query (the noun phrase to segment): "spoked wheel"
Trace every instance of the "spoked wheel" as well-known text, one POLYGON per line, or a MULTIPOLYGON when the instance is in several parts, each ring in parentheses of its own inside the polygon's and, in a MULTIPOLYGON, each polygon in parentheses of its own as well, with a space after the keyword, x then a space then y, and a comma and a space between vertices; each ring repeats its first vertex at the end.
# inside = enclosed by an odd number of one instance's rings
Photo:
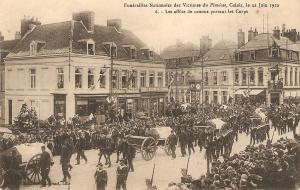
POLYGON ((169 140, 167 139, 165 140, 164 149, 165 152, 169 157, 172 153, 171 148, 169 144, 169 140))
POLYGON ((37 154, 32 157, 26 165, 25 168, 26 181, 30 184, 34 184, 36 185, 41 183, 41 179, 42 179, 41 173, 40 162, 41 154, 37 154))
POLYGON ((155 139, 151 137, 147 137, 143 142, 141 148, 141 153, 144 160, 148 161, 152 159, 154 157, 157 147, 155 139))

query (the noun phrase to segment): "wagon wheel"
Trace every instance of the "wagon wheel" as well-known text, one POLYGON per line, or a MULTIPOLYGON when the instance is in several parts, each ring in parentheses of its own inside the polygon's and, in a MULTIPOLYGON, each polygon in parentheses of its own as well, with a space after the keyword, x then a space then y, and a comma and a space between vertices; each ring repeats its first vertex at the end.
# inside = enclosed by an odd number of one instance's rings
POLYGON ((172 154, 171 147, 170 148, 168 137, 165 141, 164 145, 164 149, 165 153, 169 156, 172 154))
POLYGON ((29 184, 40 184, 41 182, 41 177, 42 179, 41 173, 40 162, 41 154, 36 154, 29 160, 25 167, 25 172, 26 180, 27 180, 29 184))
POLYGON ((151 137, 147 137, 143 142, 140 151, 141 149, 141 153, 144 160, 148 161, 152 159, 154 157, 157 147, 155 139, 151 137))

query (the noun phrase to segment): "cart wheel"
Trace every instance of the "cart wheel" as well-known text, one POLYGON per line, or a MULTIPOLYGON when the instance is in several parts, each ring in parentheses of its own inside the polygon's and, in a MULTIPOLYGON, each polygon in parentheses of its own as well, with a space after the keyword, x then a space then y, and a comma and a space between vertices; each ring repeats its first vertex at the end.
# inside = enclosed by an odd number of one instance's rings
POLYGON ((34 155, 28 162, 25 167, 25 171, 26 179, 29 184, 34 184, 36 185, 41 183, 41 177, 42 179, 41 173, 40 162, 41 154, 36 154, 38 155, 34 155))
POLYGON ((165 140, 164 149, 165 152, 169 157, 172 153, 171 149, 169 145, 169 140, 167 139, 165 140))
POLYGON ((157 147, 155 139, 151 137, 146 137, 148 138, 145 138, 142 144, 141 149, 141 153, 144 160, 148 161, 152 159, 154 157, 157 147))

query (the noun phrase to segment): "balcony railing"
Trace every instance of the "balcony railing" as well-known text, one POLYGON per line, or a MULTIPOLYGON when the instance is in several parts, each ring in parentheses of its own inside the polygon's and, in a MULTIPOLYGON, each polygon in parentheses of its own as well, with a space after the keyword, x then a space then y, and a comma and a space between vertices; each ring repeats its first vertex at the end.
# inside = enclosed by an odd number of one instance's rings
POLYGON ((268 81, 268 89, 271 90, 282 90, 283 88, 283 82, 281 81, 276 81, 278 82, 272 81, 268 81))

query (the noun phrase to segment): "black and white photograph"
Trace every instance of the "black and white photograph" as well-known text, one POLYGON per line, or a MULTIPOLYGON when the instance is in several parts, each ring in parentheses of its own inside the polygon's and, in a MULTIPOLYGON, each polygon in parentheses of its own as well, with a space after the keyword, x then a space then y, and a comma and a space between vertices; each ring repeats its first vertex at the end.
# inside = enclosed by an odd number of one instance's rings
POLYGON ((0 190, 300 190, 300 4, 300 0, 83 0, 0 0, 0 190))

